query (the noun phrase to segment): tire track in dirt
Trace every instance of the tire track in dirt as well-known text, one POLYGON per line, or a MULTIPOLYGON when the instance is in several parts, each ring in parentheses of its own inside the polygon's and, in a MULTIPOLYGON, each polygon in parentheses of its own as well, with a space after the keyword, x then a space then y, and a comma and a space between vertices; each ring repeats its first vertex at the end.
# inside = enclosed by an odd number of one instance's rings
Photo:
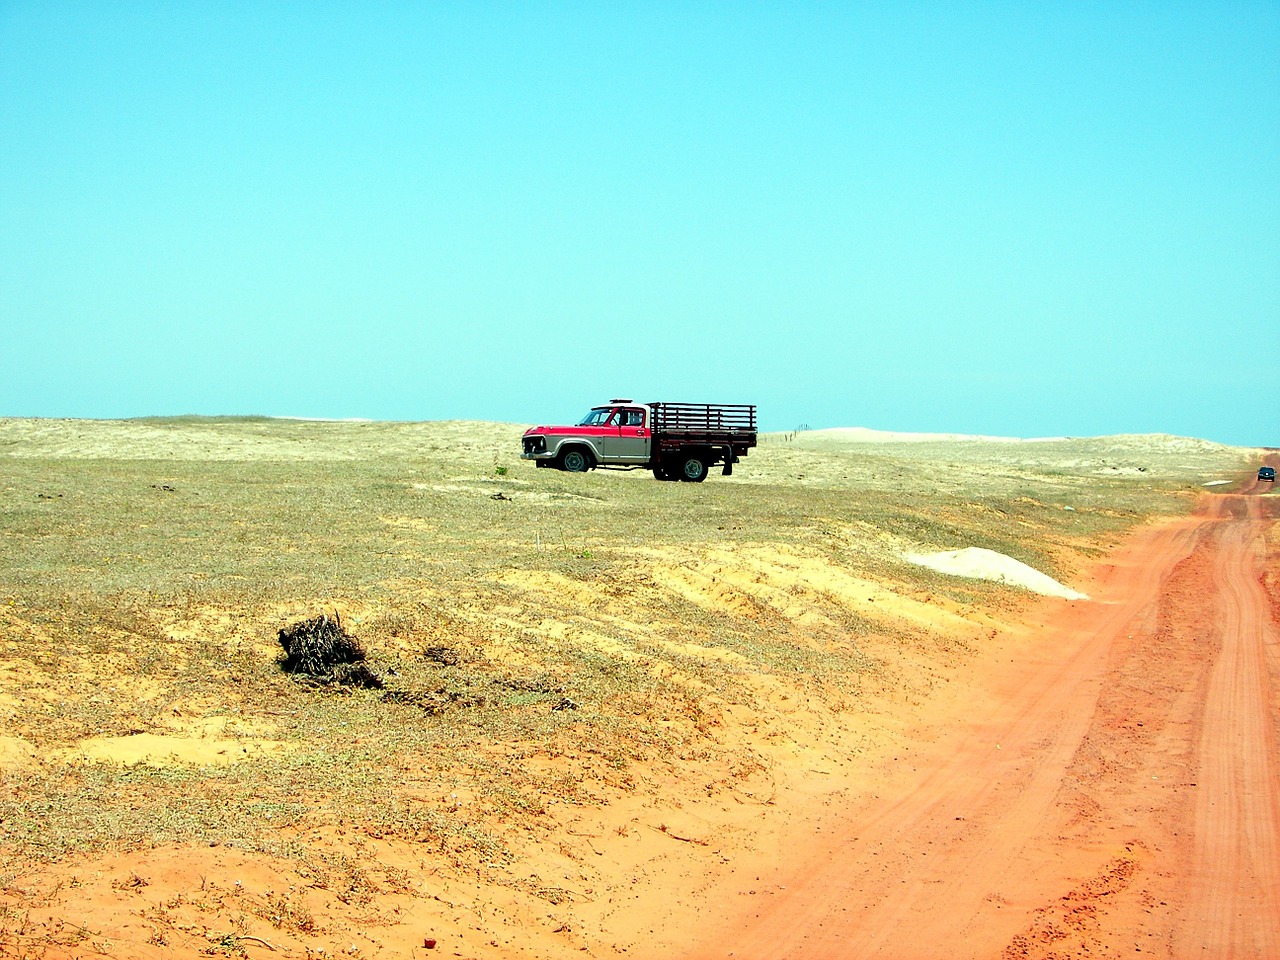
POLYGON ((753 908, 712 927, 692 957, 777 958, 1069 958, 1145 951, 1167 956, 1280 957, 1280 848, 1277 841, 1276 646, 1263 579, 1265 517, 1256 497, 1212 497, 1196 516, 1147 530, 1116 555, 1090 591, 1100 602, 1044 607, 1052 619, 1020 653, 972 686, 972 700, 958 701, 914 757, 904 759, 875 790, 793 850, 787 864, 750 872, 770 896, 751 899, 753 908))
POLYGON ((1190 895, 1176 935, 1175 956, 1246 957, 1271 958, 1280 956, 1280 794, 1277 784, 1275 718, 1276 703, 1275 639, 1262 579, 1262 560, 1265 554, 1259 497, 1220 499, 1217 510, 1243 515, 1218 528, 1219 549, 1213 573, 1218 614, 1222 628, 1222 649, 1210 672, 1198 747, 1199 771, 1197 801, 1194 812, 1194 847, 1190 895))
MULTIPOLYGON (((889 779, 829 839, 813 838, 822 847, 802 855, 814 858, 799 870, 781 871, 772 879, 784 891, 756 916, 741 918, 746 929, 731 933, 734 957, 927 957, 946 942, 951 956, 995 956, 1021 926, 1022 915, 1016 908, 1031 859, 1024 850, 1049 811, 1064 772, 1088 726, 1101 686, 1102 669, 1113 637, 1134 623, 1152 619, 1155 595, 1164 574, 1190 552, 1199 535, 1198 523, 1184 522, 1155 529, 1112 564, 1094 594, 1101 602, 1071 605, 1056 601, 1045 606, 1069 620, 1060 630, 1061 640, 1030 643, 957 707, 965 712, 943 720, 946 729, 925 753, 890 770, 889 779)), ((726 956, 718 945, 694 956, 726 956)))

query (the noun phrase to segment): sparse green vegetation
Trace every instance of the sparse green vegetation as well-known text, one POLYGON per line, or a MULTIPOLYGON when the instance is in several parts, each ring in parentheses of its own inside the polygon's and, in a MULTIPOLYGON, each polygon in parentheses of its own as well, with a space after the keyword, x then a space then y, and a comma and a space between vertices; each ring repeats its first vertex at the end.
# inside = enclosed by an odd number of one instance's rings
MULTIPOLYGON (((1206 446, 1167 457, 1094 441, 1065 441, 997 459, 977 448, 842 445, 811 430, 768 439, 733 475, 700 485, 657 483, 639 473, 574 475, 496 464, 518 445, 519 429, 480 424, 324 424, 245 418, 165 418, 110 424, 0 422, 0 670, 7 734, 28 744, 40 759, 7 773, 0 795, 0 843, 10 854, 50 858, 142 840, 222 842, 306 857, 295 836, 353 821, 366 833, 413 837, 456 862, 500 862, 509 855, 508 819, 534 824, 550 799, 575 804, 641 788, 636 772, 694 756, 711 766, 755 770, 759 757, 727 753, 712 730, 723 704, 757 704, 764 680, 844 710, 862 679, 894 668, 881 651, 885 624, 864 600, 803 572, 827 567, 851 582, 886 582, 902 593, 992 607, 1015 593, 996 584, 947 578, 899 559, 902 547, 987 546, 1067 580, 1080 560, 1153 514, 1183 510, 1206 478, 1240 469, 1239 452, 1206 446), (314 689, 283 674, 277 632, 289 623, 333 611, 360 641, 385 689, 314 689), (81 757, 85 742, 148 736, 205 736, 214 729, 246 757, 172 764, 81 757), (1144 457, 1141 479, 1126 471, 1144 457)), ((281 923, 305 924, 280 906, 281 923)))

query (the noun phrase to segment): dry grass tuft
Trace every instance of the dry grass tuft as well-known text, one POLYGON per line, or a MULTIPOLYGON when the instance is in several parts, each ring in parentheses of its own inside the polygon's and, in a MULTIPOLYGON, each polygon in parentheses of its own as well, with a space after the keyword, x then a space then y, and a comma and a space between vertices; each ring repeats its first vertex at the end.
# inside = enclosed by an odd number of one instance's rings
POLYGON ((282 667, 286 673, 320 683, 333 683, 348 686, 381 689, 383 684, 366 663, 366 653, 356 638, 347 633, 341 624, 339 616, 335 613, 332 618, 325 614, 293 624, 279 631, 278 639, 285 652, 282 667))

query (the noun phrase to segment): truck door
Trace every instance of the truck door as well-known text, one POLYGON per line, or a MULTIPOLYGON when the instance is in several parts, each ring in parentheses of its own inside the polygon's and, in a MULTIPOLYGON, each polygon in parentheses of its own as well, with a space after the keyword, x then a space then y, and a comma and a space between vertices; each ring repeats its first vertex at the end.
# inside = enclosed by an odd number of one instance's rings
POLYGON ((650 455, 650 426, 647 420, 647 410, 640 407, 621 407, 614 410, 602 439, 606 461, 618 463, 647 463, 650 455))

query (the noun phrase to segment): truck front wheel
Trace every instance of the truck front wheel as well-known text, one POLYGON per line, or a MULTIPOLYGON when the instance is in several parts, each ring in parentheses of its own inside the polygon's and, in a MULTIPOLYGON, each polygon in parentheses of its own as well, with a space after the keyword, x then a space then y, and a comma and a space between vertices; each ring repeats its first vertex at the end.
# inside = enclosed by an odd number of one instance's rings
POLYGON ((591 469, 593 462, 591 456, 585 451, 579 448, 572 448, 560 454, 559 465, 562 470, 570 472, 586 472, 591 469))
POLYGON ((681 462, 679 478, 687 482, 702 482, 708 474, 708 466, 699 456, 687 456, 681 462))

